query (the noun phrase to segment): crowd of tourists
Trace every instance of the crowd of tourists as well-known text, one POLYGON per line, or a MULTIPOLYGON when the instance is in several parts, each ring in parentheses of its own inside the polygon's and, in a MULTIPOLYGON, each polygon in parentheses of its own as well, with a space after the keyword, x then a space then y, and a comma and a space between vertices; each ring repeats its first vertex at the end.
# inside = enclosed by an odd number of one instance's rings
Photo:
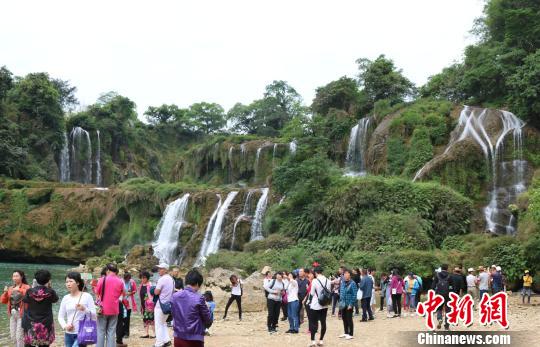
MULTIPOLYGON (((429 288, 423 284, 422 278, 411 271, 403 275, 396 269, 379 275, 374 269, 366 268, 349 269, 342 266, 332 276, 326 276, 322 265, 314 263, 312 269, 302 268, 291 271, 266 272, 263 285, 268 311, 266 325, 269 334, 276 334, 280 322, 288 321, 287 334, 299 334, 307 319, 306 333, 310 336, 310 346, 323 346, 327 330, 327 315, 336 316, 343 322, 343 333, 338 337, 349 341, 354 338, 354 316, 361 316, 360 322, 374 321, 377 310, 388 318, 414 316, 423 291, 431 288, 444 297, 446 303, 437 310, 438 328, 450 329, 444 313, 450 291, 460 295, 470 294, 475 300, 480 300, 484 294, 505 291, 505 278, 501 268, 494 265, 487 270, 482 266, 468 269, 466 275, 459 266, 451 272, 445 264, 436 269, 429 288)), ((65 285, 68 292, 61 300, 57 320, 64 333, 64 346, 69 347, 82 347, 95 344, 99 347, 128 346, 122 341, 129 336, 132 312, 140 312, 144 329, 143 339, 154 339, 153 346, 204 347, 204 337, 210 334, 209 329, 213 322, 216 305, 211 291, 198 294, 204 279, 196 268, 188 272, 183 282, 176 267, 169 274, 169 265, 161 263, 151 272, 141 271, 139 284, 126 272, 121 277, 115 264, 107 264, 99 278, 87 284, 78 272, 68 272, 65 278, 65 285), (172 342, 169 333, 170 326, 175 334, 172 342)), ((49 346, 55 341, 55 328, 52 305, 60 300, 51 283, 51 273, 45 269, 35 272, 33 286, 29 285, 23 271, 15 270, 12 276, 12 285, 5 287, 0 302, 7 304, 10 321, 10 334, 14 347, 49 346)), ((231 294, 225 306, 223 317, 225 321, 232 303, 236 303, 238 318, 242 320, 243 281, 236 274, 230 277, 231 294)), ((526 269, 523 276, 522 301, 530 303, 533 279, 526 269)))

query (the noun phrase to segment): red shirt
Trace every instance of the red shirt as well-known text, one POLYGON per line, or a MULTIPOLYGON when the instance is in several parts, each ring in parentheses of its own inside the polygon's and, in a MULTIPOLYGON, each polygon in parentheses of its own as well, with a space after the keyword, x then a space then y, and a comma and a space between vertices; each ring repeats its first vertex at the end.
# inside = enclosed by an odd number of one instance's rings
POLYGON ((115 275, 108 275, 108 276, 100 278, 96 287, 95 290, 96 295, 100 298, 102 304, 103 310, 104 315, 119 315, 119 298, 123 295, 124 291, 124 283, 122 279, 115 275), (104 294, 101 298, 101 292, 104 279, 105 279, 105 283, 104 294))

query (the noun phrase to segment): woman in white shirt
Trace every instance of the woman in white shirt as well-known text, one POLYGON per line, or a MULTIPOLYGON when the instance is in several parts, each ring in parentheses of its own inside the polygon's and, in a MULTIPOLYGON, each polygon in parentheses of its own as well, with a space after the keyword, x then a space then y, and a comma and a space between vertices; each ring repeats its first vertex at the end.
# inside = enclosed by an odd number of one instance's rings
POLYGON ((230 277, 231 285, 231 296, 227 302, 224 314, 223 319, 226 319, 228 311, 229 308, 234 301, 236 301, 237 302, 239 317, 240 322, 242 319, 242 315, 241 300, 243 293, 243 289, 241 280, 235 275, 231 275, 230 277))
POLYGON ((72 347, 74 346, 85 347, 87 345, 77 344, 77 336, 80 322, 86 317, 86 319, 96 319, 96 312, 93 298, 90 294, 82 291, 84 287, 84 283, 79 272, 68 272, 65 283, 69 293, 63 297, 61 302, 58 316, 58 320, 65 333, 64 342, 65 340, 65 347, 72 347))
POLYGON ((289 279, 288 283, 286 287, 287 293, 287 299, 288 303, 287 305, 288 313, 288 317, 290 329, 285 333, 290 333, 297 334, 299 331, 299 313, 298 282, 296 281, 297 273, 293 271, 292 273, 289 273, 289 279))
POLYGON ((316 276, 312 282, 311 290, 310 293, 312 297, 310 308, 312 316, 310 320, 310 325, 309 329, 311 334, 311 342, 310 346, 322 346, 324 337, 326 332, 326 321, 328 310, 328 305, 322 306, 318 300, 326 293, 331 298, 331 281, 324 276, 322 267, 318 266, 313 269, 316 276), (318 324, 319 320, 321 324, 320 338, 317 343, 315 339, 318 328, 318 324))

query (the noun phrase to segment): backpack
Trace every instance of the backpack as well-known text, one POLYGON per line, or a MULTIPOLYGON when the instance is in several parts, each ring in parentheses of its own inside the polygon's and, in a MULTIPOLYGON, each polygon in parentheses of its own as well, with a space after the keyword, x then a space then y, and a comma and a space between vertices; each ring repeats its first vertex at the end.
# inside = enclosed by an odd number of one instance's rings
POLYGON ((450 277, 449 275, 443 278, 438 272, 437 277, 438 281, 435 287, 435 292, 444 296, 448 296, 450 289, 450 282, 449 284, 450 277))
POLYGON ((317 279, 323 288, 323 290, 319 295, 317 292, 318 300, 319 304, 324 307, 324 306, 328 306, 332 301, 331 295, 331 291, 328 291, 326 285, 328 281, 327 279, 324 286, 323 286, 321 281, 318 279, 317 279))
MULTIPOLYGON (((271 288, 272 290, 275 285, 276 279, 273 279, 272 283, 270 287, 270 290, 271 288)), ((266 289, 263 289, 265 294, 265 296, 267 299, 269 294, 268 291, 266 289)))

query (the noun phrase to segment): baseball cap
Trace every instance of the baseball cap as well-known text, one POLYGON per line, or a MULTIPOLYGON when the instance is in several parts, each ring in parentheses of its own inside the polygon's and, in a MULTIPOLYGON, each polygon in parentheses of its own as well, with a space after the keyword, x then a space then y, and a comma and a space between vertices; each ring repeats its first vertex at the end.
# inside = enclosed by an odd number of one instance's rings
POLYGON ((169 265, 165 263, 160 263, 158 266, 158 268, 166 269, 167 270, 169 269, 169 265))
POLYGON ((468 272, 472 272, 475 270, 472 268, 468 268, 468 272))

